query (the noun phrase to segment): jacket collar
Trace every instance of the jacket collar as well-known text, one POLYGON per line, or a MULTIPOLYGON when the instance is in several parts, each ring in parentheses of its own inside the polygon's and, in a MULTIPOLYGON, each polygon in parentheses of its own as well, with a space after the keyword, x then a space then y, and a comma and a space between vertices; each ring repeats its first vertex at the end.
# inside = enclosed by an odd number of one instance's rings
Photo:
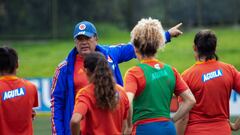
POLYGON ((100 52, 107 58, 108 56, 107 50, 104 48, 104 46, 97 45, 95 51, 100 52))
POLYGON ((74 73, 74 64, 76 57, 76 56, 78 53, 76 47, 74 47, 70 52, 67 58, 67 66, 68 72, 72 73, 73 71, 74 73))
MULTIPOLYGON (((67 67, 69 73, 74 72, 74 65, 76 57, 76 56, 78 53, 76 47, 74 47, 70 52, 67 58, 67 63, 68 61, 67 67)), ((97 45, 95 51, 101 52, 107 59, 108 54, 107 56, 107 51, 103 46, 97 45)))

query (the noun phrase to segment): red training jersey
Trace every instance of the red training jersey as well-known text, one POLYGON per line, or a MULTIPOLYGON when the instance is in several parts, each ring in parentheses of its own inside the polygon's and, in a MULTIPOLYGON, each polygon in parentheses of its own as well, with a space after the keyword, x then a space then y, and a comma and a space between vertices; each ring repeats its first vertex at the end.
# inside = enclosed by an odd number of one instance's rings
POLYGON ((94 84, 90 84, 85 87, 79 91, 76 97, 74 109, 74 113, 79 113, 83 115, 86 120, 86 134, 89 135, 100 135, 121 134, 123 125, 123 120, 127 118, 129 106, 129 102, 127 96, 124 92, 122 87, 118 85, 116 85, 116 89, 118 93, 119 101, 118 105, 117 106, 113 111, 104 109, 100 109, 100 108, 96 106, 96 101, 94 93, 94 84))
POLYGON ((74 66, 74 83, 75 95, 77 95, 78 90, 79 90, 87 85, 88 85, 88 79, 86 74, 84 70, 84 59, 81 55, 77 54, 76 57, 76 58, 74 66))
POLYGON ((15 76, 4 76, 0 77, 0 135, 32 135, 33 133, 32 120, 32 108, 38 106, 38 98, 37 89, 35 85, 28 81, 17 77, 15 76))
POLYGON ((240 90, 240 74, 232 65, 221 62, 214 60, 210 60, 206 62, 198 62, 194 65, 185 71, 182 75, 183 78, 186 82, 194 95, 196 99, 196 104, 192 109, 189 114, 189 120, 187 128, 185 133, 190 135, 210 135, 208 134, 226 135, 231 134, 230 127, 228 123, 229 115, 229 101, 232 89, 236 90, 239 94, 240 90))

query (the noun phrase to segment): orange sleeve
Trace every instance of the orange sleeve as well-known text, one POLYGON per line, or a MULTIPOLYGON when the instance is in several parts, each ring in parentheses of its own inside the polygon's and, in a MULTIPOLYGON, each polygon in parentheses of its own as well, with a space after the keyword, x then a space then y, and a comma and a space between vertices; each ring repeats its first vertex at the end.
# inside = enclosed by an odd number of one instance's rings
POLYGON ((136 66, 132 68, 127 71, 125 75, 125 81, 124 88, 126 92, 130 92, 136 95, 139 95, 144 89, 146 84, 146 80, 144 76, 144 73, 140 67, 138 67, 136 66))
POLYGON ((29 88, 29 90, 31 94, 28 96, 31 96, 32 107, 38 107, 39 106, 38 99, 38 92, 37 88, 34 84, 27 80, 25 80, 23 79, 25 85, 28 90, 29 88))
POLYGON ((181 76, 178 71, 174 68, 173 69, 176 80, 175 88, 174 92, 176 96, 178 96, 183 92, 188 89, 188 87, 186 83, 181 76))
POLYGON ((127 96, 123 88, 121 87, 123 86, 117 85, 117 89, 120 95, 120 99, 121 103, 122 104, 124 105, 120 107, 123 107, 124 113, 123 117, 125 120, 128 116, 129 105, 129 101, 127 96))
POLYGON ((38 93, 37 89, 35 85, 33 85, 34 89, 34 102, 33 107, 38 107, 39 103, 38 102, 38 93))
POLYGON ((129 106, 129 101, 126 94, 123 92, 122 91, 123 95, 122 93, 123 97, 123 99, 125 107, 124 110, 125 110, 124 113, 124 118, 125 120, 128 116, 129 106))
POLYGON ((233 78, 233 89, 240 94, 240 73, 239 70, 238 72, 236 68, 232 66, 233 78))
POLYGON ((77 102, 74 107, 74 111, 72 112, 77 113, 79 113, 83 115, 83 116, 87 113, 88 109, 88 107, 86 103, 84 102, 80 102, 82 101, 78 102, 77 102))
POLYGON ((72 112, 77 113, 79 113, 83 115, 85 115, 87 113, 89 104, 91 104, 88 102, 90 102, 88 97, 86 93, 87 92, 85 92, 82 90, 80 90, 77 95, 76 98, 74 107, 74 111, 72 112))
POLYGON ((128 114, 129 108, 129 101, 127 97, 128 96, 125 96, 125 100, 126 102, 125 103, 126 107, 125 108, 125 112, 124 119, 126 119, 127 118, 129 113, 128 114))

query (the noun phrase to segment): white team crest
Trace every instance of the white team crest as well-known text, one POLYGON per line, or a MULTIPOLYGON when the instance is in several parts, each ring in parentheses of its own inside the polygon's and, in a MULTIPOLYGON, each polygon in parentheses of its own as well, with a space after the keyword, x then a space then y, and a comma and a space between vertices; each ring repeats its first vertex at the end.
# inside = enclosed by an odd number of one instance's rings
POLYGON ((80 30, 84 30, 86 27, 86 25, 84 24, 80 24, 79 27, 80 30))
POLYGON ((155 64, 154 67, 157 69, 161 69, 159 64, 155 64))

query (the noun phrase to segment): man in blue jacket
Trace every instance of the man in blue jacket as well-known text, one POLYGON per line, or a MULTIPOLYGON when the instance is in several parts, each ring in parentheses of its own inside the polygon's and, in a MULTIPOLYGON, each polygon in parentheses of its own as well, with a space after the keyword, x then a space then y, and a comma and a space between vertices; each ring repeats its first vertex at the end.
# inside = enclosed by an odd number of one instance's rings
MULTIPOLYGON (((79 89, 80 89, 88 84, 87 76, 84 71, 83 62, 84 56, 89 53, 95 51, 101 52, 105 56, 108 61, 109 65, 111 68, 116 81, 119 85, 123 85, 123 82, 118 64, 124 62, 128 61, 134 58, 136 58, 133 46, 131 43, 114 46, 104 46, 97 43, 98 40, 97 33, 95 26, 91 23, 87 21, 84 21, 79 23, 75 26, 73 35, 75 46, 71 51, 68 56, 64 61, 60 63, 56 69, 51 90, 52 91, 51 98, 51 111, 52 115, 51 119, 52 127, 52 134, 63 135, 70 135, 70 127, 69 125, 74 107, 75 96, 79 89)), ((171 36, 176 37, 183 33, 177 28, 182 24, 179 24, 173 27, 167 32, 165 32, 165 36, 166 42, 170 42, 171 36)))

